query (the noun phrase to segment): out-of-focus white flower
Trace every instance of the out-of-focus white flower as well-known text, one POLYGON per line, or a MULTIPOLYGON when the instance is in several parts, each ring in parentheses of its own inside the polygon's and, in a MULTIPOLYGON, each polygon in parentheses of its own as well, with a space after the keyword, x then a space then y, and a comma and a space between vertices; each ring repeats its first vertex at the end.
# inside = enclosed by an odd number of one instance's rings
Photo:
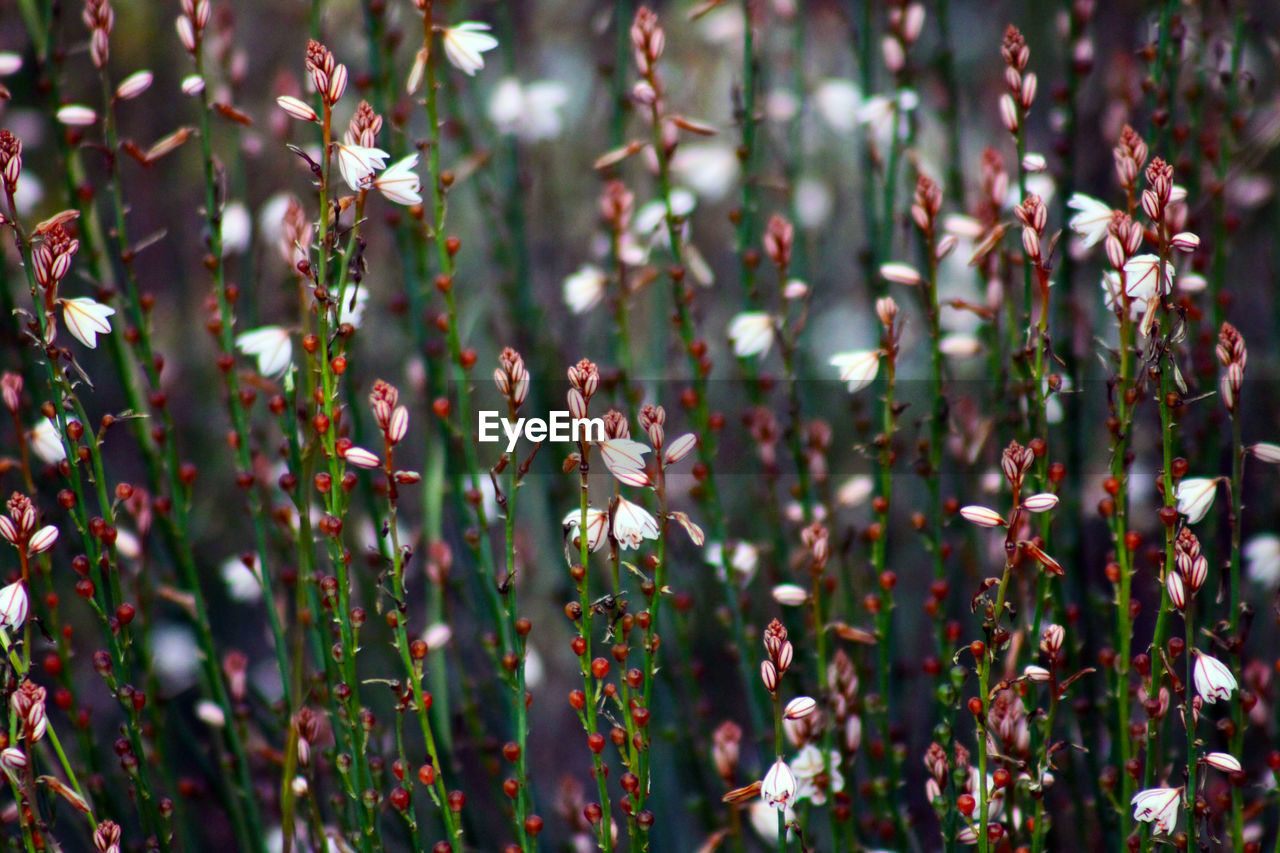
POLYGON ((436 622, 428 626, 424 631, 421 638, 426 642, 429 650, 435 650, 440 649, 447 645, 452 638, 452 629, 446 624, 440 622, 436 622))
POLYGON ((951 333, 943 336, 939 343, 939 349, 942 354, 950 358, 962 359, 974 357, 982 353, 982 343, 975 335, 963 333, 951 333))
POLYGON ((204 79, 201 75, 193 74, 183 78, 180 84, 180 88, 184 95, 190 96, 194 96, 204 91, 205 87, 205 83, 204 79))
POLYGON ((115 95, 118 100, 127 100, 137 97, 146 91, 151 85, 154 77, 150 71, 142 70, 128 76, 118 84, 115 95))
POLYGON ((881 276, 891 282, 912 286, 923 284, 923 278, 915 268, 905 263, 892 262, 881 265, 880 270, 881 276))
POLYGON ((605 466, 620 482, 633 486, 641 487, 649 484, 649 478, 645 471, 644 454, 652 452, 651 448, 640 442, 626 438, 613 438, 600 443, 601 456, 605 466))
POLYGON ((598 304, 603 299, 606 283, 606 276, 600 269, 592 265, 584 265, 564 280, 562 289, 564 301, 573 314, 584 314, 598 304))
POLYGON ((442 35, 445 54, 450 63, 470 77, 485 66, 482 54, 497 47, 499 43, 496 38, 488 34, 489 25, 481 22, 468 21, 443 29, 442 35))
POLYGON ((1193 666, 1193 679, 1196 690, 1206 704, 1213 704, 1219 699, 1228 699, 1238 686, 1237 682, 1229 667, 1210 655, 1198 653, 1193 666))
POLYGON ((780 756, 766 774, 761 784, 761 795, 765 803, 775 809, 784 809, 791 805, 796 798, 797 784, 796 779, 790 767, 780 756))
POLYGON ((246 355, 256 357, 259 371, 265 376, 275 376, 284 372, 291 366, 292 350, 290 334, 286 329, 278 326, 265 326, 239 335, 236 339, 236 346, 246 355))
POLYGON ((850 507, 861 505, 873 494, 875 486, 873 478, 869 475, 861 474, 850 477, 837 491, 837 501, 840 505, 850 507))
POLYGON ((15 73, 21 69, 22 65, 22 58, 20 54, 9 51, 0 52, 0 76, 7 76, 15 73))
POLYGON ((1230 754, 1225 752, 1210 752, 1204 756, 1204 763, 1221 771, 1227 773, 1237 773, 1242 771, 1242 766, 1239 760, 1230 754))
POLYGON ((1169 835, 1177 824, 1182 788, 1154 788, 1140 791, 1132 797, 1131 803, 1134 807, 1134 818, 1139 821, 1153 824, 1153 833, 1169 835))
POLYGON ((515 77, 506 77, 498 83, 490 97, 488 104, 488 116, 500 132, 513 134, 525 141, 532 142, 557 138, 563 130, 563 121, 560 113, 569 100, 569 89, 558 81, 544 80, 523 84, 515 77))
POLYGON ((221 224, 221 241, 224 254, 240 254, 248 248, 252 232, 252 218, 246 206, 239 201, 228 204, 223 210, 221 224))
POLYGON ((796 182, 794 204, 798 225, 807 230, 816 230, 827 224, 834 209, 834 196, 829 186, 824 182, 812 177, 802 177, 796 182))
POLYGON ((195 683, 201 652, 190 629, 174 625, 161 625, 152 631, 150 646, 153 669, 168 690, 177 691, 191 686, 195 683))
POLYGON ((1084 247, 1092 247, 1106 237, 1112 217, 1112 209, 1104 203, 1082 193, 1074 193, 1068 201, 1066 206, 1078 212, 1069 220, 1069 226, 1080 237, 1084 247))
POLYGON ((836 354, 828 362, 839 369, 841 380, 847 383, 847 392, 855 393, 869 386, 875 379, 878 372, 881 350, 861 350, 836 354))
POLYGON ((220 574, 232 600, 250 605, 262 599, 262 588, 255 571, 258 562, 255 556, 252 561, 254 568, 249 568, 240 557, 231 557, 224 561, 220 568, 220 574))
POLYGON ((740 162, 734 147, 725 143, 708 141, 683 144, 678 147, 671 163, 672 172, 697 194, 712 202, 722 200, 737 184, 740 168, 740 162))
POLYGON ((51 419, 41 418, 35 424, 30 434, 30 445, 33 451, 47 464, 55 464, 66 458, 66 452, 57 427, 51 419))
MULTIPOLYGON (((606 540, 605 533, 609 517, 605 511, 588 507, 587 514, 588 547, 590 551, 597 551, 603 546, 606 540)), ((561 522, 566 532, 566 542, 573 554, 580 554, 580 539, 578 533, 582 517, 580 509, 575 509, 566 514, 561 522)))
POLYGON ((1214 502, 1219 482, 1217 478, 1185 478, 1177 486, 1175 492, 1178 511, 1186 517, 1188 523, 1194 524, 1203 519, 1214 502))
POLYGON ((613 535, 623 549, 638 548, 644 539, 656 539, 661 531, 655 518, 642 507, 623 498, 619 498, 613 514, 613 535))
POLYGON ((385 167, 388 153, 378 148, 336 143, 335 148, 339 170, 343 178, 353 191, 358 192, 368 189, 375 173, 385 167))
POLYGON ((414 153, 391 165, 372 181, 372 185, 380 191, 386 198, 395 203, 408 206, 422 203, 420 192, 420 179, 416 172, 418 154, 414 153))
MULTIPOLYGON (((776 846, 779 834, 777 818, 778 810, 761 800, 757 800, 751 803, 749 811, 749 818, 753 828, 765 843, 772 846, 776 846)), ((789 826, 795 819, 795 813, 789 805, 784 811, 784 824, 789 826)), ((794 834, 791 830, 788 830, 788 838, 794 834)))
POLYGON ((338 306, 338 316, 337 321, 339 325, 348 323, 354 327, 359 328, 369 300, 369 291, 367 287, 353 288, 351 294, 345 297, 338 306))
POLYGON ((830 776, 825 787, 818 785, 818 778, 824 771, 823 757, 819 748, 811 743, 802 748, 790 763, 789 768, 795 780, 795 799, 808 798, 816 807, 825 804, 827 791, 838 792, 844 789, 844 779, 839 770, 840 756, 838 750, 832 750, 830 754, 830 776))
MULTIPOLYGON (((733 545, 733 550, 729 560, 729 567, 742 576, 742 583, 748 583, 753 576, 757 568, 759 560, 759 549, 754 545, 747 542, 738 542, 733 545)), ((724 546, 717 542, 711 542, 704 551, 704 559, 708 564, 717 568, 718 573, 722 573, 724 568, 724 546)))
POLYGON ((73 127, 87 126, 95 123, 97 119, 96 113, 90 108, 84 105, 70 104, 59 108, 56 113, 57 120, 62 124, 73 127))
POLYGON ((200 700, 195 707, 195 713, 197 718, 212 728, 221 728, 225 726, 226 718, 224 713, 218 704, 209 700, 200 700))
POLYGON ((1280 584, 1280 536, 1270 533, 1253 536, 1245 545, 1242 550, 1245 561, 1246 576, 1252 581, 1267 588, 1274 588, 1280 584))
POLYGON ((25 586, 21 580, 0 589, 0 627, 11 629, 21 626, 26 620, 28 609, 28 598, 25 586))
POLYGON ((114 309, 88 297, 78 297, 70 299, 59 299, 63 309, 63 319, 68 329, 75 338, 89 348, 96 348, 96 337, 100 334, 110 334, 111 326, 107 318, 116 313, 114 309))
POLYGON ((784 606, 800 606, 808 602, 808 592, 802 587, 796 584, 781 584, 774 587, 771 594, 775 601, 784 606))
POLYGON ((1044 171, 1047 167, 1046 159, 1042 154, 1030 152, 1022 158, 1021 165, 1024 170, 1029 173, 1039 173, 1044 171))
POLYGON ((856 130, 858 122, 858 114, 862 101, 859 89, 852 81, 841 79, 828 79, 819 84, 815 89, 812 97, 819 114, 832 130, 844 135, 852 134, 856 130))
MULTIPOLYGON (((665 241, 667 232, 666 221, 668 211, 666 203, 661 199, 655 199, 640 206, 636 211, 632 221, 632 227, 638 235, 654 235, 665 241)), ((675 187, 670 194, 670 212, 673 217, 687 218, 693 211, 696 205, 696 195, 685 187, 675 187)))
POLYGON ((735 356, 739 358, 746 358, 765 355, 771 347, 774 337, 774 322, 772 316, 765 312, 743 312, 734 317, 728 326, 728 336, 732 343, 735 356))

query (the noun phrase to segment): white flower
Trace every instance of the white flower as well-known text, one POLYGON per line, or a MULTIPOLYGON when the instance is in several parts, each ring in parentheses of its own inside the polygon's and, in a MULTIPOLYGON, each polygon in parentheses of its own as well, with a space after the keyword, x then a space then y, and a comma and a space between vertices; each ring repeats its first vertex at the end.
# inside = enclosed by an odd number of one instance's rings
POLYGON ((796 584, 781 584, 774 587, 771 594, 775 601, 784 606, 800 606, 808 602, 808 591, 796 584))
POLYGON ((255 570, 258 564, 255 556, 252 561, 253 568, 246 566, 245 562, 239 557, 232 557, 224 561, 220 569, 222 579, 227 588, 228 594, 232 600, 250 605, 260 600, 263 594, 262 588, 255 570))
POLYGON ((1051 674, 1049 670, 1039 666, 1029 664, 1024 668, 1023 677, 1029 681, 1035 683, 1042 683, 1051 680, 1051 674))
POLYGON ((151 632, 150 651, 154 670, 167 689, 176 692, 194 685, 202 654, 191 630, 185 627, 173 625, 162 625, 151 632))
POLYGON ((498 83, 489 99, 488 116, 500 132, 513 134, 523 140, 530 142, 555 138, 561 134, 564 125, 559 112, 569 100, 569 91, 565 85, 556 81, 536 81, 525 85, 513 77, 506 77, 498 83))
POLYGON ((861 350, 835 354, 828 363, 840 369, 840 379, 848 383, 847 389, 849 393, 855 393, 870 385, 878 373, 879 362, 881 354, 881 350, 861 350))
MULTIPOLYGON (((749 818, 755 831, 767 845, 776 847, 778 839, 778 832, 777 809, 762 801, 757 800, 752 803, 749 810, 749 818)), ((784 816, 784 823, 789 826, 795 819, 795 813, 789 805, 783 812, 784 816)), ((788 838, 795 834, 788 829, 788 838)))
MULTIPOLYGON (((603 510, 588 508, 587 513, 588 547, 590 551, 598 551, 606 541, 604 534, 607 522, 607 513, 603 510)), ((581 545, 578 533, 582 517, 581 510, 575 509, 566 514, 561 522, 565 530, 567 546, 571 549, 573 554, 579 554, 581 545)))
POLYGON ((15 52, 8 51, 0 52, 0 76, 7 76, 15 73, 21 69, 23 62, 21 55, 15 52))
POLYGON ((859 109, 862 101, 859 89, 850 81, 842 79, 829 79, 819 84, 813 92, 813 101, 820 115, 831 128, 838 133, 848 135, 856 131, 859 109))
POLYGON ((367 287, 357 287, 349 297, 344 298, 338 307, 337 325, 348 324, 359 329, 369 298, 369 291, 367 287))
POLYGON ((761 784, 761 796, 766 804, 776 809, 785 809, 796 799, 797 789, 797 781, 791 769, 780 756, 766 774, 761 784))
POLYGON ((830 754, 830 777, 826 787, 820 787, 817 783, 818 776, 824 772, 824 764, 821 752, 816 746, 810 744, 802 748, 790 764, 789 768, 796 781, 795 799, 808 798, 814 806, 820 806, 825 803, 827 791, 838 792, 844 789, 844 780, 839 770, 840 756, 838 751, 832 750, 830 754))
POLYGON ((25 622, 28 609, 28 596, 24 585, 21 580, 0 589, 0 627, 10 629, 17 628, 25 622))
POLYGON ((266 376, 275 376, 284 372, 291 366, 292 350, 289 332, 284 328, 277 326, 266 326, 239 335, 236 339, 236 346, 246 355, 257 357, 259 372, 266 376))
POLYGON ((959 511, 961 516, 977 526, 991 528, 1005 525, 1005 519, 996 511, 980 505, 969 505, 962 507, 959 511))
POLYGON ((374 174, 385 167, 388 153, 377 148, 336 143, 335 147, 339 169, 343 178, 353 191, 358 192, 368 189, 374 174))
POLYGON ((451 64, 470 76, 485 66, 482 53, 498 47, 498 40, 486 32, 491 28, 487 24, 471 21, 466 21, 452 27, 443 28, 443 43, 446 56, 451 64))
POLYGON ((834 209, 834 196, 827 184, 813 177, 802 177, 797 181, 794 191, 794 205, 797 217, 797 224, 808 230, 813 230, 824 226, 829 220, 834 209))
POLYGON ((859 506, 873 495, 875 488, 875 482, 870 475, 862 474, 852 476, 840 486, 836 495, 837 501, 840 505, 848 507, 859 506))
POLYGON ((1059 500, 1057 496, 1051 493, 1040 493, 1029 496, 1023 500, 1023 506, 1027 511, 1035 513, 1041 513, 1052 509, 1057 506, 1059 500))
POLYGON ((1275 534, 1267 533, 1252 537, 1244 546, 1242 550, 1246 565, 1246 575, 1253 582, 1268 588, 1273 588, 1280 584, 1280 537, 1275 534))
POLYGON ((115 313, 114 309, 86 296, 59 300, 63 309, 63 319, 68 329, 75 338, 89 348, 96 348, 96 338, 98 334, 110 334, 111 326, 107 318, 115 313))
POLYGON ((202 76, 193 74, 183 78, 180 84, 181 91, 188 96, 194 96, 205 90, 205 82, 202 76))
POLYGON ((1204 518, 1214 501, 1218 485, 1218 478, 1185 478, 1177 485, 1175 493, 1178 511, 1186 517, 1188 523, 1195 524, 1204 518))
MULTIPOLYGON (((759 560, 759 550, 755 545, 745 542, 738 542, 732 546, 732 552, 728 566, 744 577, 742 583, 749 582, 757 568, 759 560)), ((724 580, 723 573, 724 548, 720 543, 714 542, 708 545, 704 551, 704 558, 707 563, 715 567, 722 580, 724 580)))
POLYGON ((1153 823, 1153 831, 1157 834, 1170 834, 1177 823, 1180 806, 1182 788, 1153 788, 1140 791, 1132 797, 1131 803, 1134 807, 1134 818, 1139 821, 1153 823))
POLYGON ((53 421, 47 418, 42 418, 37 421, 30 434, 30 444, 33 451, 47 464, 55 464, 66 458, 65 448, 57 428, 53 421))
POLYGON ((661 531, 655 518, 642 507, 623 498, 619 498, 613 514, 613 535, 623 549, 637 548, 646 539, 656 539, 661 531))
POLYGON ((53 525, 46 525, 32 535, 28 542, 28 553, 32 555, 42 553, 51 549, 58 539, 59 531, 57 527, 53 525))
POLYGON ((1213 704, 1219 699, 1228 699, 1238 686, 1237 682, 1229 667, 1210 655, 1201 653, 1196 656, 1193 668, 1193 679, 1195 688, 1205 703, 1213 704))
POLYGON ((89 107, 81 105, 72 104, 60 107, 56 114, 57 119, 60 123, 74 127, 93 125, 97 119, 96 113, 89 107))
POLYGON ((418 154, 414 153, 393 164, 371 182, 389 201, 404 205, 416 205, 422 203, 420 192, 420 180, 415 170, 418 162, 418 154))
POLYGON ((898 262, 881 264, 880 273, 882 277, 891 282, 912 286, 921 285, 924 280, 920 273, 913 267, 907 264, 898 262))
POLYGON ((728 336, 732 342, 735 356, 741 358, 765 355, 771 347, 774 336, 774 320, 767 312, 743 312, 734 317, 728 326, 728 336))
POLYGON ((1157 293, 1157 286, 1160 293, 1167 293, 1172 283, 1174 275, 1174 268, 1171 262, 1165 261, 1163 268, 1163 276, 1158 274, 1160 269, 1159 256, 1152 254, 1143 254, 1131 258, 1125 265, 1124 270, 1128 291, 1131 298, 1148 300, 1157 293))
POLYGON ((1068 207, 1079 212, 1070 219, 1069 225, 1081 239, 1084 247, 1092 247, 1106 237, 1112 217, 1112 209, 1103 202, 1081 193, 1074 193, 1067 203, 1068 207))
POLYGON ((738 183, 740 162, 735 149, 728 144, 719 142, 696 142, 679 145, 669 167, 680 179, 696 193, 710 201, 717 201, 724 198, 738 183))
POLYGON ((643 455, 653 451, 646 444, 627 438, 613 438, 600 444, 600 452, 606 468, 622 483, 638 487, 649 485, 649 479, 645 471, 645 462, 643 455))
POLYGON ((1280 464, 1280 445, 1267 442, 1260 442, 1246 448, 1253 456, 1261 461, 1273 464, 1280 464))
POLYGON ((573 314, 584 314, 601 301, 605 292, 606 280, 605 274, 597 267, 590 265, 584 265, 564 280, 562 289, 564 301, 573 314))
POLYGON ((248 248, 252 234, 252 218, 246 206, 239 201, 228 204, 223 211, 221 221, 221 242, 224 253, 229 254, 241 254, 248 248))
POLYGON ((115 95, 118 100, 129 100, 142 94, 150 87, 153 81, 153 76, 151 72, 142 70, 126 77, 117 87, 115 95))
MULTIPOLYGON (((313 122, 319 122, 319 116, 310 105, 298 98, 287 95, 280 95, 276 100, 278 106, 288 115, 299 120, 313 122)), ((204 86, 203 80, 200 80, 200 86, 187 94, 195 94, 202 90, 204 86)), ((187 84, 184 80, 184 91, 187 91, 187 84)))
POLYGON ((1222 752, 1210 752, 1204 756, 1204 762, 1210 766, 1223 772, 1230 773, 1237 773, 1242 771, 1242 766, 1238 759, 1228 753, 1222 752))

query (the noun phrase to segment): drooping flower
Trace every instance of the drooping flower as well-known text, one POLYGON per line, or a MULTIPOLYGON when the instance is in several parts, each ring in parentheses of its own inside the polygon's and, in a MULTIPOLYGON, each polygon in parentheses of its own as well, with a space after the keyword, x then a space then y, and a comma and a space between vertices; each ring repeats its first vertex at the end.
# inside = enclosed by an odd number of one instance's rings
POLYGON ((25 622, 28 609, 28 598, 24 583, 20 580, 0 589, 0 627, 10 629, 17 628, 25 622))
POLYGON ((63 319, 68 329, 75 338, 89 348, 96 348, 96 337, 100 334, 110 334, 111 326, 107 318, 115 314, 115 310, 88 297, 78 297, 70 299, 59 299, 63 309, 63 319))
POLYGON ((1132 796, 1131 803, 1134 807, 1134 818, 1139 821, 1153 824, 1153 831, 1157 834, 1170 834, 1177 823, 1180 806, 1182 788, 1162 788, 1145 789, 1132 796))
MULTIPOLYGON (((604 534, 607 527, 608 516, 605 511, 588 507, 587 514, 587 531, 588 547, 590 551, 597 551, 603 546, 606 540, 604 534)), ((575 554, 579 553, 581 545, 578 532, 581 524, 582 516, 580 509, 575 509, 566 514, 562 521, 562 525, 566 532, 567 543, 575 554)))
POLYGON ((377 148, 336 143, 335 148, 339 169, 343 178, 353 191, 358 192, 369 189, 374 174, 385 167, 388 153, 377 148))
POLYGON ((278 326, 265 326, 239 335, 236 339, 236 345, 243 354, 256 357, 259 370, 264 376, 275 376, 281 374, 290 367, 292 359, 291 339, 288 330, 278 326))
POLYGON ((1066 206, 1078 212, 1069 221, 1069 226, 1080 237, 1084 248, 1092 247, 1106 237, 1112 217, 1112 210, 1108 205, 1082 193, 1074 193, 1068 201, 1066 206))
POLYGON ((855 393, 869 386, 874 380, 878 372, 880 358, 882 354, 880 350, 860 350, 836 354, 828 362, 840 370, 840 379, 846 382, 848 393, 855 393))
POLYGON ((42 418, 37 421, 30 434, 30 444, 33 451, 47 464, 55 464, 66 458, 66 451, 57 428, 53 421, 47 418, 42 418))
POLYGON ((423 203, 420 193, 421 183, 416 171, 419 156, 415 152, 390 166, 372 181, 372 185, 380 191, 388 200, 401 205, 415 205, 423 203))
POLYGON ((593 265, 583 265, 578 271, 566 278, 563 283, 563 299, 573 314, 582 314, 587 312, 602 300, 605 290, 606 279, 604 273, 593 265))
POLYGON ((776 809, 784 809, 790 806, 796 798, 797 790, 797 781, 790 767, 780 756, 766 774, 761 785, 761 795, 766 804, 776 809))
POLYGON ((1214 502, 1218 485, 1218 478, 1186 478, 1179 483, 1175 492, 1178 511, 1186 517, 1188 523, 1195 524, 1202 520, 1214 502))
POLYGON ((728 336, 732 343, 735 356, 739 358, 746 358, 766 355, 771 346, 774 338, 774 320, 767 312, 744 312, 735 316, 730 323, 728 329, 728 336))
POLYGON ((499 43, 496 38, 488 34, 489 25, 481 22, 466 21, 454 26, 444 28, 442 35, 445 54, 450 63, 471 77, 484 66, 483 53, 497 47, 499 43))
POLYGON ((1213 704, 1219 699, 1228 699, 1238 686, 1237 682, 1229 667, 1210 655, 1201 653, 1196 656, 1193 668, 1193 679, 1196 690, 1206 704, 1213 704))
POLYGON ((652 515, 642 507, 624 498, 619 498, 613 514, 613 535, 623 549, 637 548, 646 539, 657 539, 660 533, 659 525, 652 515))
POLYGON ((645 486, 649 484, 649 478, 645 471, 644 454, 652 452, 651 448, 640 442, 626 438, 614 438, 601 443, 600 448, 602 458, 606 468, 622 483, 634 486, 645 486))

